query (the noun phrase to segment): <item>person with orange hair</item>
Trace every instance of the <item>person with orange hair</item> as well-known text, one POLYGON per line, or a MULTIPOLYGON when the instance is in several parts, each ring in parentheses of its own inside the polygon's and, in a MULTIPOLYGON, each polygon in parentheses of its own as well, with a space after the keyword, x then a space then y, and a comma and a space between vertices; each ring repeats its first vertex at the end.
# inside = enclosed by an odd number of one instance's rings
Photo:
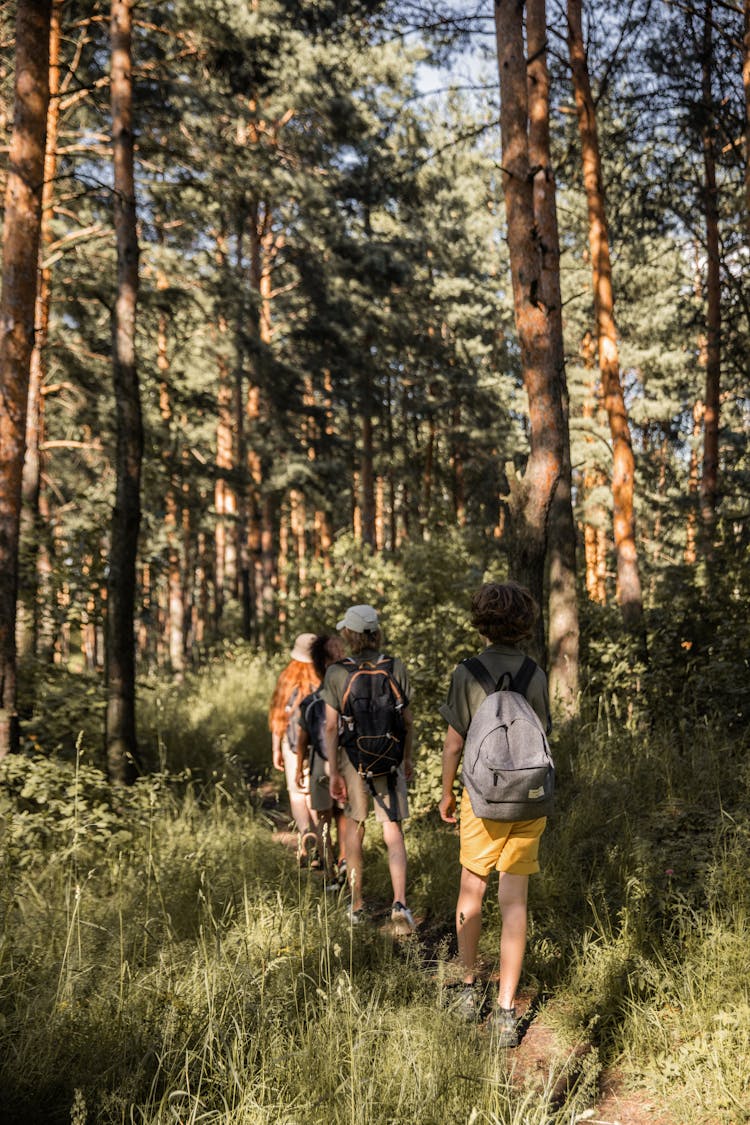
POLYGON ((292 815, 300 837, 300 859, 306 860, 305 841, 314 831, 310 814, 309 795, 296 782, 296 751, 300 706, 302 700, 318 687, 318 676, 312 664, 311 646, 317 636, 312 633, 304 633, 297 636, 290 654, 291 660, 282 671, 276 683, 269 711, 269 726, 272 738, 272 758, 274 768, 285 773, 292 815))

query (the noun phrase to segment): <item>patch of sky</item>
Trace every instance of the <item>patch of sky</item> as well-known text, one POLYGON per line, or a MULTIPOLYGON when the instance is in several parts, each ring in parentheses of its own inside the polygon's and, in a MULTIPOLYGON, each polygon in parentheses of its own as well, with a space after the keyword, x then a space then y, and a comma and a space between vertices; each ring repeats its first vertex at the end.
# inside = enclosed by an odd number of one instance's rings
POLYGON ((427 46, 427 57, 418 63, 416 70, 416 82, 419 95, 438 99, 454 91, 460 91, 478 105, 485 106, 488 97, 496 98, 497 76, 493 18, 485 4, 467 4, 465 0, 444 0, 423 13, 410 33, 427 46))

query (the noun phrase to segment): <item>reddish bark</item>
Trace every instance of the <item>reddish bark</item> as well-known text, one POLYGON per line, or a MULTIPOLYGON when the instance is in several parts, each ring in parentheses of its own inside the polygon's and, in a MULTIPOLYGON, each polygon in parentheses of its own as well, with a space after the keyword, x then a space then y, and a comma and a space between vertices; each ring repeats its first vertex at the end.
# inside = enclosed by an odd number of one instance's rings
POLYGON ((550 328, 550 361, 561 398, 560 473, 551 504, 548 527, 549 583, 549 623, 548 630, 550 698, 562 719, 572 719, 578 704, 579 628, 576 581, 576 532, 573 513, 567 389, 563 337, 562 304, 559 263, 560 253, 556 205, 556 188, 550 153, 550 84, 546 53, 547 37, 545 0, 527 0, 528 87, 529 91, 529 157, 534 170, 534 211, 538 230, 541 261, 541 300, 548 312, 550 328))
MULTIPOLYGON (((501 97, 501 122, 503 179, 516 328, 520 348, 523 377, 529 404, 529 458, 522 480, 511 479, 509 508, 512 520, 511 555, 514 576, 528 585, 538 602, 542 605, 548 514, 562 469, 562 410, 559 375, 561 344, 555 337, 556 324, 545 301, 540 232, 534 208, 534 188, 529 147, 529 110, 526 57, 523 35, 523 4, 513 0, 495 0, 495 18, 501 97)), ((538 657, 542 655, 544 641, 541 623, 535 646, 538 657)))
POLYGON ((621 384, 608 230, 596 118, 583 37, 581 0, 568 0, 568 41, 581 144, 584 186, 587 200, 598 353, 605 407, 608 415, 613 447, 612 485, 614 516, 614 537, 617 560, 617 593, 626 626, 633 631, 641 631, 643 613, 642 594, 635 537, 634 497, 635 465, 627 411, 621 384))
MULTIPOLYGON (((44 402, 43 388, 46 378, 46 353, 51 297, 51 268, 42 263, 53 238, 52 223, 59 110, 60 74, 59 59, 61 30, 60 19, 62 0, 52 0, 49 54, 49 93, 40 234, 40 262, 35 312, 35 338, 31 357, 26 426, 26 445, 22 481, 21 542, 23 546, 20 568, 19 600, 17 609, 16 638, 19 660, 23 662, 36 654, 39 629, 39 602, 38 597, 40 556, 45 555, 43 519, 40 508, 44 431, 44 402)), ((26 671, 27 690, 33 710, 33 661, 29 661, 26 671)), ((49 568, 49 559, 44 559, 43 566, 49 568)))
POLYGON ((132 0, 111 0, 111 103, 114 171, 114 221, 117 249, 117 291, 112 320, 112 349, 116 428, 116 488, 111 530, 107 606, 107 691, 106 744, 108 768, 113 782, 132 782, 138 771, 135 706, 135 656, 134 623, 137 548, 140 523, 140 479, 143 450, 143 432, 135 347, 135 332, 139 277, 139 250, 136 226, 134 159, 132 54, 132 0))
POLYGON ((49 60, 51 0, 19 0, 16 13, 16 38, 14 118, 5 201, 2 291, 0 298, 0 757, 18 748, 17 687, 15 624, 18 584, 18 550, 30 361, 34 338, 34 322, 47 117, 49 98, 49 60))
MULTIPOLYGON (((168 351, 168 318, 166 312, 161 311, 158 318, 157 337, 157 367, 160 379, 160 409, 164 431, 168 479, 165 496, 165 515, 164 524, 167 541, 167 647, 171 670, 180 678, 184 671, 185 611, 181 566, 180 543, 178 533, 179 522, 177 492, 178 484, 172 434, 172 410, 169 388, 170 361, 168 351)), ((168 284, 164 273, 157 274, 157 290, 164 290, 168 284)))

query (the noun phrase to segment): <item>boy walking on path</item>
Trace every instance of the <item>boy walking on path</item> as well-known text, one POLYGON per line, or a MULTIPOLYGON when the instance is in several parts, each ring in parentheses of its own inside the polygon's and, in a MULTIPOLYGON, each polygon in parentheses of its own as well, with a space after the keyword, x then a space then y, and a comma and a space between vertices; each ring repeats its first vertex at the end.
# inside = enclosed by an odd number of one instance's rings
MULTIPOLYGON (((475 815, 467 787, 463 789, 460 813, 460 863, 462 869, 456 916, 459 961, 462 967, 464 987, 457 1007, 468 1018, 478 1018, 480 1003, 474 991, 476 958, 481 927, 481 910, 489 873, 496 868, 499 873, 498 895, 502 921, 499 991, 490 1020, 500 1046, 512 1047, 519 1043, 514 1005, 525 951, 527 928, 527 896, 529 875, 539 871, 539 841, 546 825, 545 815, 522 820, 503 821, 475 815)), ((529 591, 513 582, 485 584, 472 599, 472 623, 489 644, 478 658, 493 683, 521 678, 522 665, 531 676, 523 694, 541 723, 540 742, 551 728, 546 677, 540 668, 527 661, 518 643, 531 635, 538 609, 529 591)), ((446 823, 456 824, 454 784, 471 721, 487 697, 487 690, 464 661, 453 672, 447 701, 439 710, 449 724, 443 748, 441 816, 446 823)))
POLYGON ((337 627, 351 653, 351 659, 329 666, 321 693, 326 705, 325 738, 330 776, 330 797, 344 802, 344 839, 351 892, 350 919, 355 924, 363 920, 363 836, 371 798, 386 846, 393 892, 392 921, 411 931, 414 927, 413 917, 406 904, 407 857, 401 822, 409 815, 406 783, 413 774, 412 758, 413 718, 409 707, 410 687, 407 671, 400 659, 381 655, 380 647, 382 638, 377 611, 367 604, 350 607, 337 627), (373 764, 367 746, 384 748, 382 762, 373 764), (361 694, 365 711, 359 711, 352 703, 355 694, 361 694), (373 731, 379 720, 383 732, 373 731), (365 722, 373 722, 373 728, 365 730, 365 722), (388 772, 380 772, 390 760, 388 772))

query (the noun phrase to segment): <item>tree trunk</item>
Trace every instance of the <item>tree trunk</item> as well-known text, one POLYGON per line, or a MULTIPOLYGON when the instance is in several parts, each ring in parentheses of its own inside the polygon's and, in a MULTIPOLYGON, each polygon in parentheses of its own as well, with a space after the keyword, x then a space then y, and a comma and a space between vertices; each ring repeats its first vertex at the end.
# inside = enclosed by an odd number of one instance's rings
MULTIPOLYGON (((157 335, 157 365, 160 377, 160 408, 164 431, 164 447, 168 479, 166 485, 164 527, 167 543, 167 632, 166 643, 171 671, 180 679, 184 672, 184 638, 185 614, 184 610, 179 536, 178 529, 179 524, 177 494, 178 485, 175 453, 172 435, 172 410, 168 383, 169 373, 169 361, 167 347, 167 314, 162 311, 159 315, 157 335)), ((157 278, 157 288, 163 288, 166 283, 164 278, 157 278)))
MULTIPOLYGON (((592 467, 588 457, 583 476, 585 577, 586 588, 590 601, 606 606, 606 556, 607 552, 606 527, 609 522, 609 514, 598 499, 594 503, 592 496, 608 487, 608 482, 601 470, 596 464, 592 467)), ((603 412, 597 379, 592 375, 588 383, 588 392, 583 404, 582 414, 584 419, 599 421, 597 415, 603 412)), ((587 329, 581 347, 581 356, 586 370, 592 372, 595 364, 593 338, 587 329)), ((595 440, 594 435, 587 435, 585 439, 587 445, 592 445, 595 440)))
POLYGON ((587 200, 598 352, 605 406, 608 415, 613 445, 612 485, 614 514, 614 537, 617 560, 617 594, 626 628, 640 634, 643 623, 642 593, 635 537, 634 496, 635 466, 628 417, 621 384, 608 231, 595 110, 583 38, 581 0, 568 0, 568 41, 581 144, 584 186, 587 200))
POLYGON ((132 0, 111 0, 111 97, 114 173, 114 220, 117 248, 117 292, 112 323, 113 367, 116 425, 116 491, 111 530, 107 607, 107 695, 106 738, 107 762, 111 779, 119 784, 133 780, 138 772, 136 726, 134 621, 137 547, 140 522, 140 479, 143 450, 143 432, 135 347, 135 331, 139 274, 139 249, 137 237, 134 162, 132 54, 132 0))
POLYGON ((362 511, 360 503, 360 475, 358 471, 354 470, 352 474, 351 502, 352 522, 352 531, 355 542, 361 543, 363 537, 362 516, 362 511))
POLYGON ((718 494, 718 457, 721 369, 721 296, 719 219, 715 151, 715 128, 712 89, 713 53, 712 29, 713 25, 712 0, 706 0, 704 15, 704 27, 702 63, 703 139, 704 183, 704 213, 706 229, 706 251, 707 263, 706 286, 707 305, 706 334, 706 378, 704 402, 704 452, 700 491, 701 518, 706 557, 711 558, 713 554, 718 494))
MULTIPOLYGON (((555 336, 559 315, 553 317, 543 298, 542 258, 540 235, 534 209, 534 190, 529 147, 529 110, 526 58, 523 36, 523 5, 515 0, 495 0, 495 21, 500 82, 503 183, 516 325, 524 381, 529 403, 529 457, 523 477, 519 481, 510 469, 509 476, 512 530, 510 551, 513 577, 526 584, 541 607, 543 602, 548 517, 552 500, 562 469, 562 410, 560 380, 561 342, 555 336)), ((544 659, 544 631, 541 619, 533 648, 537 658, 544 659)))
POLYGON ((453 430, 451 459, 452 479, 452 492, 454 515, 458 527, 465 527, 467 522, 466 509, 466 491, 464 465, 466 453, 466 444, 461 432, 462 421, 461 416, 461 406, 458 402, 453 406, 452 417, 452 432, 453 430))
POLYGON ((61 0, 52 0, 49 48, 49 95, 41 211, 40 242, 40 261, 35 312, 35 338, 31 356, 26 427, 26 445, 22 481, 20 580, 16 627, 16 639, 19 663, 25 666, 25 694, 29 711, 33 711, 35 691, 34 659, 38 650, 39 620, 39 565, 45 533, 40 508, 42 465, 42 445, 44 438, 44 401, 43 388, 46 377, 46 356, 51 294, 51 268, 42 263, 52 239, 52 223, 59 109, 60 69, 59 65, 61 0))
POLYGON ((745 143, 744 150, 745 160, 744 177, 745 199, 745 218, 748 244, 750 244, 750 0, 744 0, 743 15, 743 42, 742 73, 745 102, 745 143))
POLYGON ((561 718, 567 721, 574 716, 578 703, 579 655, 579 629, 576 575, 576 531, 573 513, 569 426, 569 406, 564 357, 559 237, 556 206, 556 188, 550 153, 549 102, 549 76, 546 53, 547 37, 545 0, 528 0, 527 29, 529 109, 529 157, 534 170, 534 211, 538 228, 541 257, 541 300, 547 309, 550 326, 550 356, 561 397, 561 469, 551 504, 548 529, 549 553, 549 620, 548 633, 550 698, 561 718))
POLYGON ((703 402, 699 399, 694 405, 692 414, 693 420, 693 425, 688 474, 688 494, 690 502, 686 527, 686 539, 684 555, 684 560, 687 565, 693 566, 697 563, 696 533, 699 487, 699 457, 698 453, 703 419, 703 402))
POLYGON ((18 586, 18 560, 22 483, 31 353, 33 344, 44 164, 49 91, 49 64, 51 0, 19 0, 16 11, 16 41, 13 132, 11 139, 4 217, 2 293, 0 297, 0 528, 0 758, 19 747, 15 627, 18 586))
MULTIPOLYGON (((232 380, 224 350, 228 336, 229 326, 223 311, 217 310, 218 360, 218 411, 216 435, 216 479, 214 489, 214 501, 216 515, 214 537, 214 604, 213 621, 215 630, 219 629, 228 589, 237 598, 237 560, 236 543, 237 501, 228 479, 235 465, 232 380)), ((223 271, 226 267, 225 238, 220 235, 217 239, 219 268, 223 271)))
POLYGON ((371 377, 370 372, 364 372, 362 378, 361 465, 361 498, 362 540, 372 548, 376 547, 375 508, 374 440, 372 410, 373 412, 371 377))

